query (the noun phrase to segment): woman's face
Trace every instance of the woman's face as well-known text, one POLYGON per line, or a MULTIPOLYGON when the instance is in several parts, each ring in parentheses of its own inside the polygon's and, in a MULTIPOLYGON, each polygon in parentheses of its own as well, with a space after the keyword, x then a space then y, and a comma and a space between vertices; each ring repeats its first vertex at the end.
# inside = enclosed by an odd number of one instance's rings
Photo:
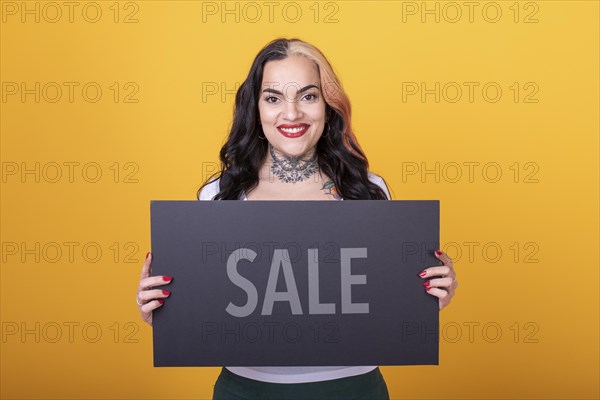
POLYGON ((282 60, 270 61, 265 64, 258 107, 264 136, 276 150, 290 157, 301 157, 314 148, 323 132, 325 121, 326 104, 321 94, 320 87, 320 78, 316 64, 303 56, 291 56, 282 60))

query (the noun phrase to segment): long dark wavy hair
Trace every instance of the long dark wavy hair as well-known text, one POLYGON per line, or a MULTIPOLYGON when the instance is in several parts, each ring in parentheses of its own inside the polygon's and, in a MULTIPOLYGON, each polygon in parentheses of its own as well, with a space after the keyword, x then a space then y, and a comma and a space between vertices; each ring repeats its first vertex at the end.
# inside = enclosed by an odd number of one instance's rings
POLYGON ((220 151, 221 170, 207 180, 198 190, 198 197, 203 187, 220 177, 219 191, 213 200, 240 200, 242 193, 248 193, 258 185, 260 169, 268 151, 268 140, 258 138, 262 131, 258 106, 265 64, 270 61, 281 60, 294 55, 302 55, 315 62, 319 70, 321 89, 326 105, 327 122, 329 126, 329 133, 318 140, 316 147, 317 160, 320 170, 333 180, 337 192, 344 200, 355 200, 388 199, 382 188, 368 179, 368 161, 352 130, 350 102, 330 64, 323 54, 315 46, 298 39, 278 38, 267 44, 256 56, 246 79, 239 88, 236 94, 233 123, 227 140, 220 151))

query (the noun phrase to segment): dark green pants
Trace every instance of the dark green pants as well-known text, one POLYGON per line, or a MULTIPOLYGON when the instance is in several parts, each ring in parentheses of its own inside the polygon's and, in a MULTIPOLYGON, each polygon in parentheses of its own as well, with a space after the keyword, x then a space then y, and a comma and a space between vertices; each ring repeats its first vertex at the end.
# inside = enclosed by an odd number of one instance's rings
POLYGON ((305 383, 289 384, 270 383, 249 379, 235 374, 223 367, 214 388, 213 400, 326 400, 350 399, 363 400, 389 400, 388 390, 382 375, 378 368, 366 374, 326 381, 305 383))

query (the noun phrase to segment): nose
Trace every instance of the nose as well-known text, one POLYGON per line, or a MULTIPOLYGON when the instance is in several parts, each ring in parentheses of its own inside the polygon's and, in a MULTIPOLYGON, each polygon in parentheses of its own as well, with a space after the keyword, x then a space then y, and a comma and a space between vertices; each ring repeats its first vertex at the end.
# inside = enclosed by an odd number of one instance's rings
POLYGON ((299 101, 293 100, 287 100, 285 106, 284 113, 284 117, 288 120, 293 121, 297 119, 301 116, 301 111, 299 105, 299 101))

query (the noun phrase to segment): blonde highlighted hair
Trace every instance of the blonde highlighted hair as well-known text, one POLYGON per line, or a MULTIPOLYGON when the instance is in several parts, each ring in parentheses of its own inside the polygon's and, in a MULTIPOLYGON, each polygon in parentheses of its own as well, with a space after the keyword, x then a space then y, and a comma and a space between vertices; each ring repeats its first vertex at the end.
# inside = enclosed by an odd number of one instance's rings
POLYGON ((331 65, 327 59, 320 50, 311 44, 298 39, 289 39, 286 56, 291 56, 298 55, 303 56, 312 61, 317 65, 320 77, 320 85, 321 91, 326 102, 329 106, 339 113, 344 123, 344 127, 342 131, 342 144, 353 154, 368 163, 367 159, 354 134, 351 124, 351 106, 350 101, 331 65))

